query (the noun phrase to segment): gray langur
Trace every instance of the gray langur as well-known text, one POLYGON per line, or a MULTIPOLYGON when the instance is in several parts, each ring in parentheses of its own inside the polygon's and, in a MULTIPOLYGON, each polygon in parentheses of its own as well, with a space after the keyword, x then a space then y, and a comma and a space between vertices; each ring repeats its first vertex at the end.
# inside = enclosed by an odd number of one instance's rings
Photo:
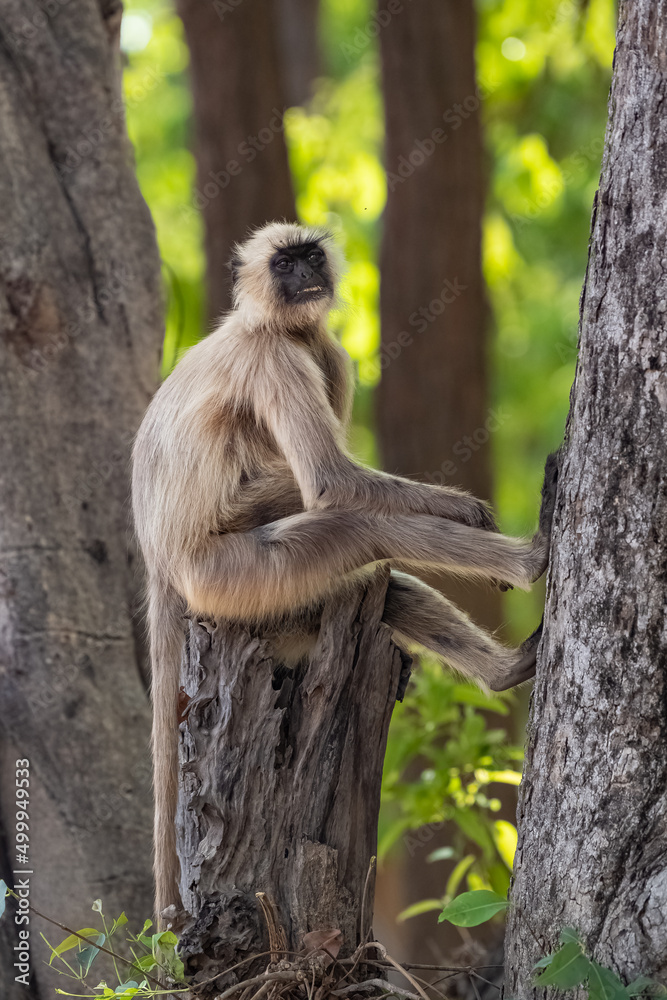
POLYGON ((352 402, 347 355, 327 332, 326 319, 333 302, 342 262, 333 238, 323 230, 271 222, 235 249, 232 265, 234 308, 211 335, 188 351, 154 396, 138 433, 133 453, 133 503, 136 528, 147 570, 154 723, 156 913, 179 901, 174 819, 177 796, 178 701, 184 614, 245 623, 285 638, 275 655, 296 661, 316 640, 322 601, 382 560, 392 565, 384 616, 400 644, 418 644, 462 673, 497 691, 532 677, 540 629, 518 650, 502 646, 435 590, 394 567, 442 569, 526 589, 546 570, 557 472, 555 458, 548 460, 539 529, 531 541, 502 536, 486 503, 458 489, 423 484, 360 466, 345 451, 345 432, 352 402))

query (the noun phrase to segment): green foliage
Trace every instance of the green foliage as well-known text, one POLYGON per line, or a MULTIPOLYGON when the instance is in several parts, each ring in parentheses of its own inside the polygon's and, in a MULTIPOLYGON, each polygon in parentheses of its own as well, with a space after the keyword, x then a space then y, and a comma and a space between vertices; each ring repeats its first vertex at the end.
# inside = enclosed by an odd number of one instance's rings
MULTIPOLYGON (((501 804, 493 794, 494 786, 520 783, 520 772, 515 768, 522 755, 519 748, 508 746, 504 729, 490 728, 481 711, 507 715, 513 700, 511 694, 487 695, 471 684, 464 683, 444 672, 437 663, 424 659, 408 690, 404 702, 395 709, 383 776, 383 811, 380 830, 379 855, 384 856, 399 840, 411 855, 424 849, 446 821, 452 821, 457 831, 449 848, 429 856, 429 860, 459 859, 444 896, 453 896, 464 876, 470 888, 492 888, 503 895, 507 893, 517 834, 512 824, 494 817, 501 804), (422 766, 419 775, 412 780, 405 779, 417 759, 422 766)), ((436 899, 430 909, 441 908, 442 903, 436 899)), ((416 915, 412 907, 403 916, 416 915)))
MULTIPOLYGON (((571 990, 577 987, 587 987, 588 1000, 630 1000, 635 997, 667 997, 667 988, 645 976, 641 976, 626 986, 612 970, 602 966, 587 956, 581 938, 573 928, 564 928, 560 935, 560 948, 553 954, 543 958, 534 965, 534 985, 540 987, 552 987, 562 991, 571 990)), ((476 926, 491 919, 509 906, 507 899, 495 893, 483 890, 463 893, 445 906, 438 921, 447 920, 457 926, 467 927, 476 926)))
POLYGON ((157 978, 158 974, 172 983, 185 985, 183 964, 176 951, 178 942, 176 935, 169 931, 149 933, 153 923, 147 919, 138 935, 127 930, 127 917, 123 913, 109 925, 103 912, 101 899, 93 903, 92 910, 99 915, 100 928, 85 927, 67 936, 57 945, 52 945, 43 934, 41 936, 51 951, 50 964, 66 977, 74 980, 89 991, 85 994, 56 989, 60 995, 82 997, 113 997, 117 1000, 128 1000, 133 997, 149 998, 186 991, 173 988, 169 990, 162 988, 157 978), (111 987, 105 980, 92 984, 99 976, 97 969, 91 973, 92 967, 103 951, 110 955, 117 984, 111 987), (118 933, 124 927, 125 945, 118 942, 118 933))
POLYGON ((155 222, 162 260, 166 292, 167 320, 164 354, 164 372, 169 372, 181 351, 199 340, 203 333, 204 269, 201 217, 192 202, 195 174, 194 159, 189 149, 190 91, 186 73, 189 57, 181 23, 168 0, 126 0, 122 39, 125 60, 124 85, 128 131, 135 150, 138 180, 155 222))
POLYGON ((613 971, 598 964, 586 955, 582 941, 576 931, 570 928, 564 928, 560 936, 561 947, 555 953, 540 960, 535 967, 536 974, 534 982, 536 986, 549 986, 562 990, 566 990, 581 986, 587 986, 589 1000, 629 1000, 633 997, 646 996, 659 997, 667 996, 667 988, 644 976, 640 977, 626 986, 613 971))

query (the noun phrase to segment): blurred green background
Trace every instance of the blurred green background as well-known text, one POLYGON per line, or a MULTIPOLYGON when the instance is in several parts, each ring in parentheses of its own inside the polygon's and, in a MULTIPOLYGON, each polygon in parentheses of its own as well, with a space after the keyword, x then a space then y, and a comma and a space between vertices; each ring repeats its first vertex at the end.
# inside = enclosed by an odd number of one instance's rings
MULTIPOLYGON (((492 438, 495 503, 503 531, 519 534, 533 531, 544 456, 561 442, 575 366, 579 296, 585 269, 591 209, 600 169, 616 19, 614 0, 478 0, 477 76, 481 88, 487 198, 483 227, 483 268, 492 310, 490 349, 491 406, 504 416, 492 438)), ((378 463, 371 404, 379 375, 379 251, 386 182, 382 154, 384 121, 377 40, 366 29, 374 12, 371 0, 321 0, 320 35, 324 69, 309 103, 286 112, 286 136, 299 216, 304 222, 332 224, 343 237, 349 268, 343 291, 344 306, 334 317, 334 325, 357 368, 358 388, 351 445, 360 460, 378 463)), ((498 786, 517 786, 522 762, 515 726, 502 727, 502 716, 509 720, 516 696, 491 698, 426 662, 404 703, 395 713, 386 763, 380 851, 410 852, 410 830, 452 819, 454 833, 432 859, 451 861, 448 879, 437 886, 436 897, 453 895, 460 886, 507 888, 516 836, 512 824, 499 818, 498 786)), ((154 217, 164 268, 168 312, 163 371, 167 374, 182 351, 206 333, 202 221, 191 205, 196 169, 192 153, 188 53, 180 21, 168 0, 126 0, 122 37, 128 122, 141 187, 154 217)), ((518 642, 536 627, 543 591, 532 595, 509 593, 503 610, 510 636, 518 642)), ((413 900, 419 910, 436 909, 436 902, 413 900)))

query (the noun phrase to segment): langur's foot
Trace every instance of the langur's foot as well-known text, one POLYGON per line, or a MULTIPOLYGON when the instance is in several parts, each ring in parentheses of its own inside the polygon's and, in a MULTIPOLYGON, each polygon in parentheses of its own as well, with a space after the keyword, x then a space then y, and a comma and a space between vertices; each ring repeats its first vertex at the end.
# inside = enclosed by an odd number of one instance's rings
POLYGON ((535 631, 521 646, 517 652, 517 660, 510 669, 498 682, 489 685, 492 691, 504 691, 531 679, 535 676, 537 650, 542 636, 543 628, 543 621, 535 631))

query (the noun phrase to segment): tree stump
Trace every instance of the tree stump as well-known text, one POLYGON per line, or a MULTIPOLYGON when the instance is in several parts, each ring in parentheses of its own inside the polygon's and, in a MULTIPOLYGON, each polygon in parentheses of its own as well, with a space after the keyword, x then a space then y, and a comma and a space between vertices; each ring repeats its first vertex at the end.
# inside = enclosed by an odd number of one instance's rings
MULTIPOLYGON (((326 605, 317 645, 309 661, 290 671, 273 661, 267 640, 239 627, 190 622, 182 673, 182 687, 189 700, 181 730, 180 775, 177 836, 185 920, 179 950, 189 972, 202 981, 270 947, 269 935, 255 894, 263 892, 276 909, 289 952, 300 952, 306 932, 339 929, 343 935, 340 957, 349 956, 370 931, 374 878, 368 878, 370 860, 375 854, 383 761, 392 709, 409 676, 410 658, 392 643, 390 630, 381 622, 389 571, 383 567, 356 585, 344 599, 326 605)), ((268 957, 244 965, 237 975, 241 979, 266 967, 268 957)))

